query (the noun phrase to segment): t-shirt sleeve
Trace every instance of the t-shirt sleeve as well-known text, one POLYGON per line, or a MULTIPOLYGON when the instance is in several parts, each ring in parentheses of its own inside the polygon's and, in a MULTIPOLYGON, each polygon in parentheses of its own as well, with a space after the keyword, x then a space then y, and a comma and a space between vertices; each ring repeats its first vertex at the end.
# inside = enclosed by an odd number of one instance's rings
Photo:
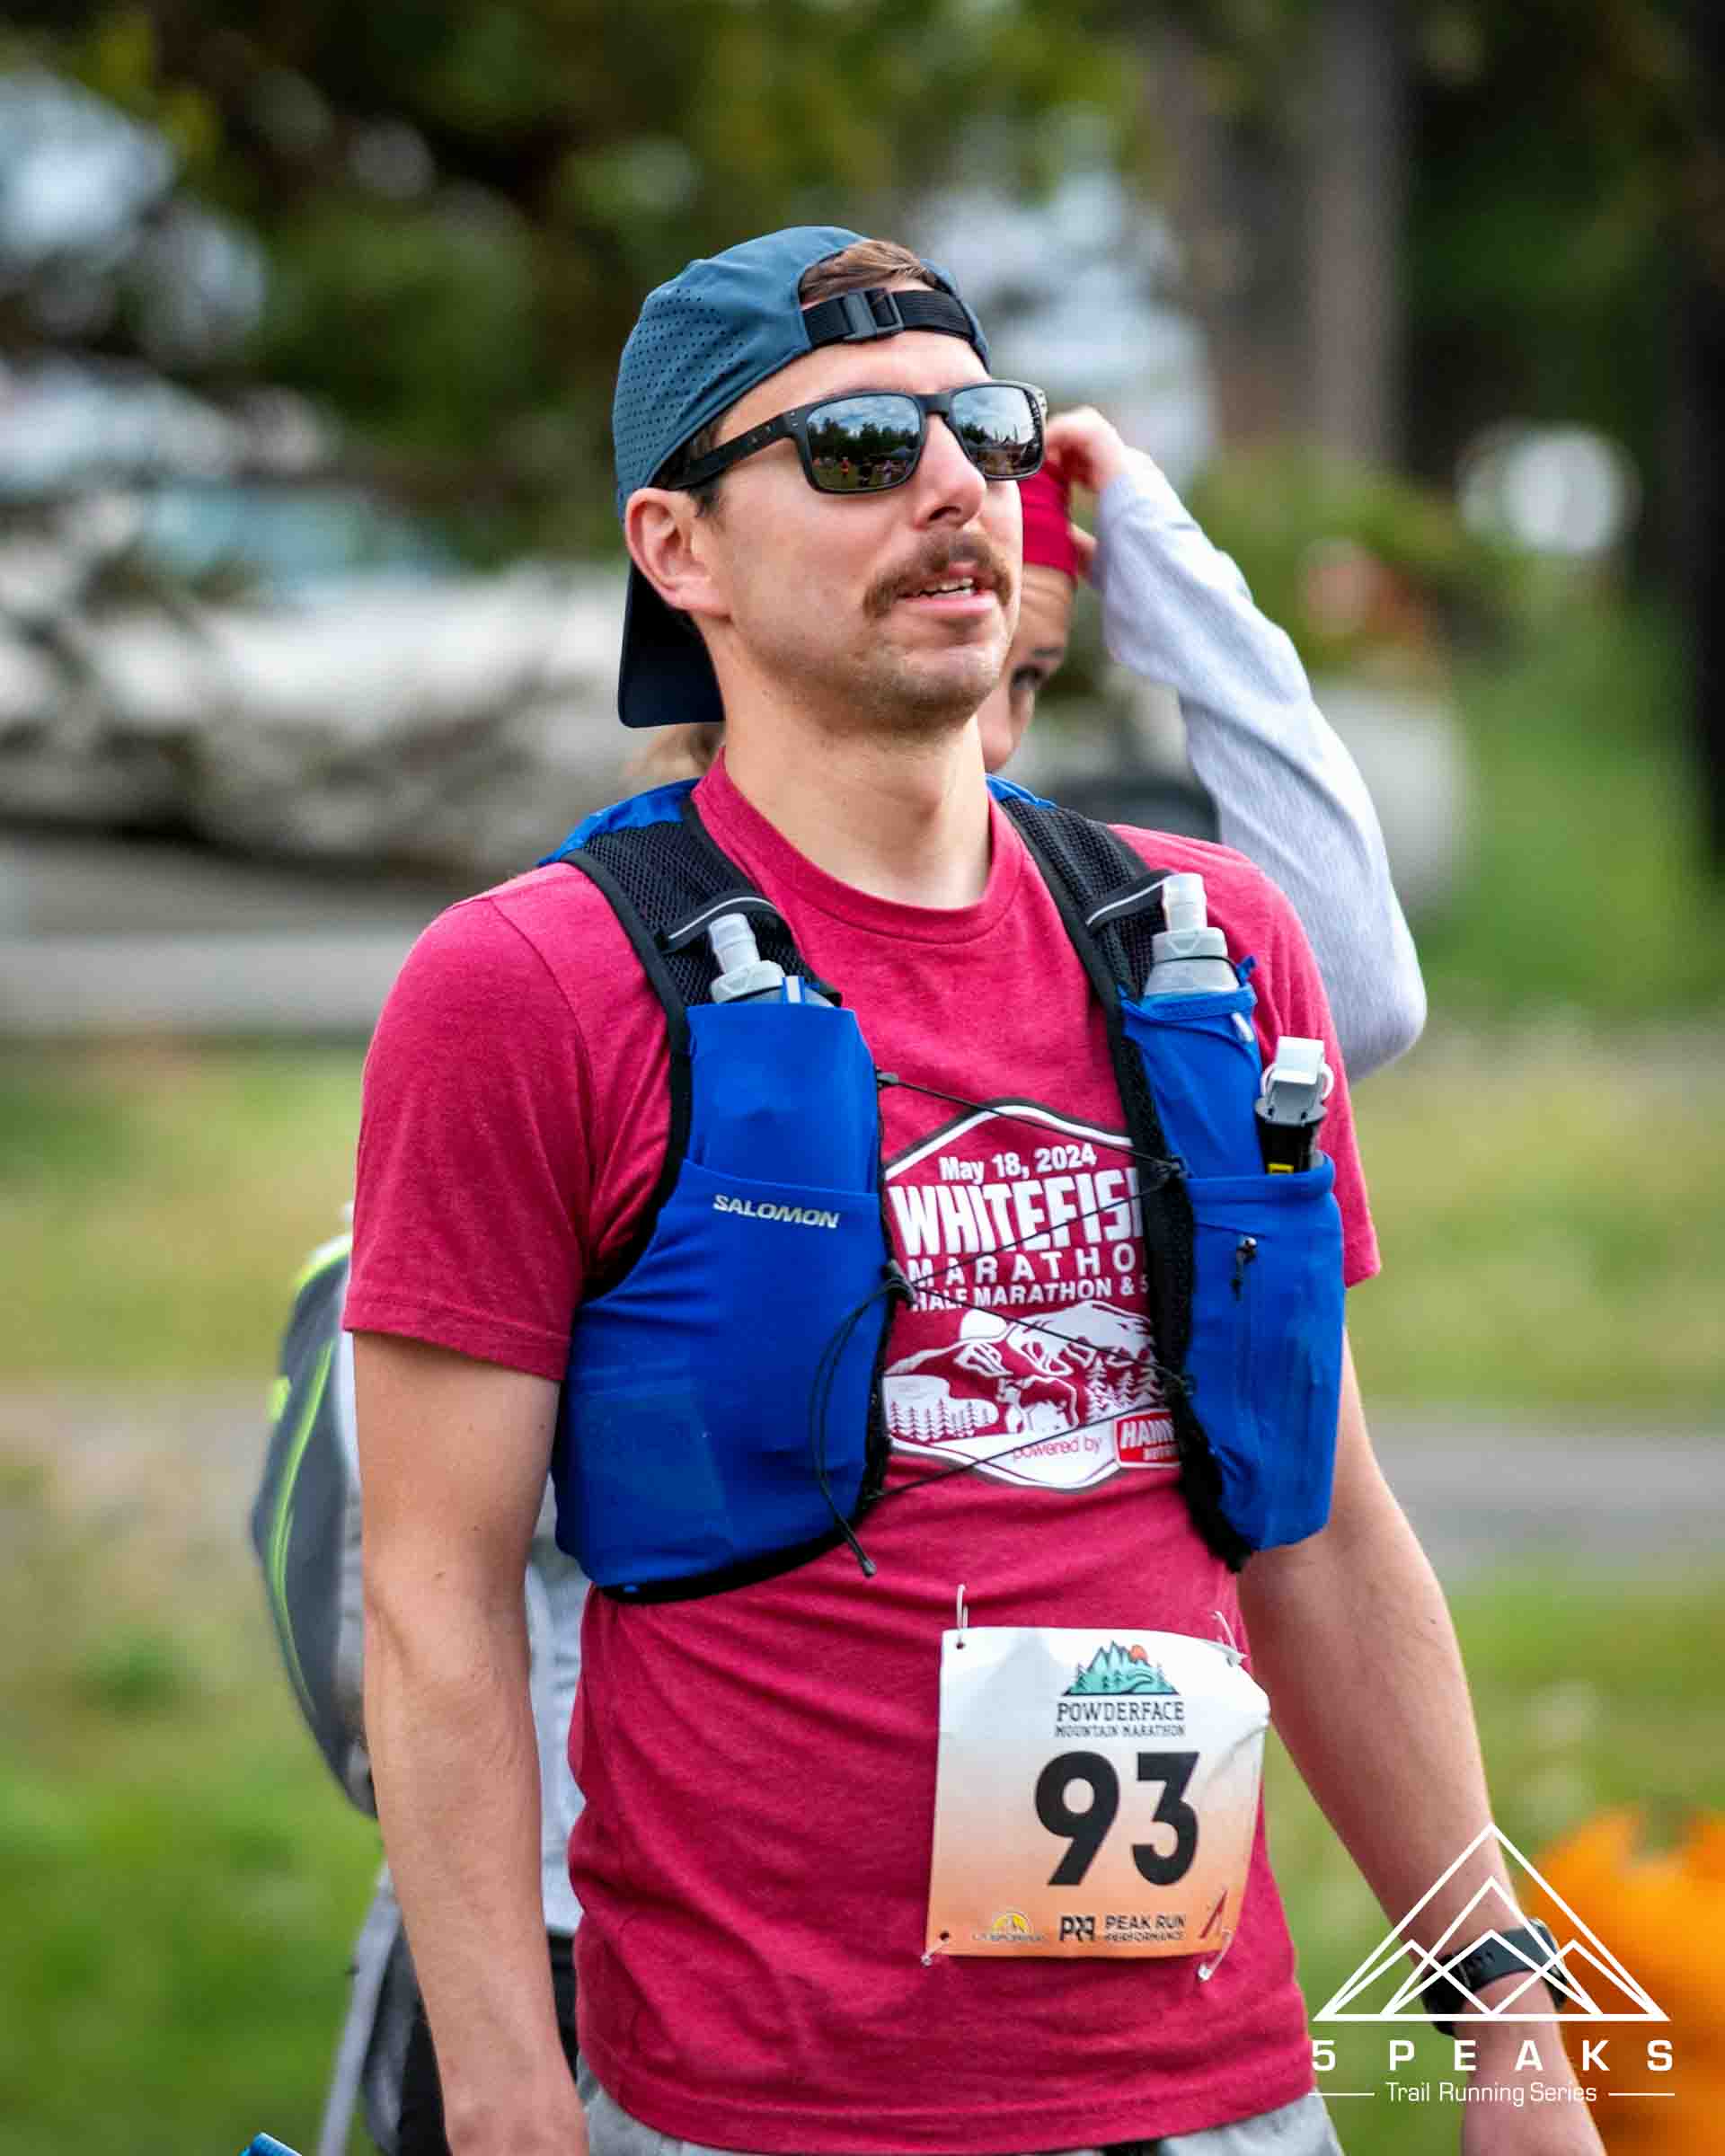
POLYGON ((585 1048, 574 1013, 538 951, 491 897, 458 905, 434 922, 414 946, 382 1011, 365 1067, 355 1205, 353 1266, 345 1318, 348 1329, 403 1335, 555 1381, 564 1374, 571 1320, 587 1268, 585 1240, 592 1183, 584 1115, 591 1089, 585 1048))

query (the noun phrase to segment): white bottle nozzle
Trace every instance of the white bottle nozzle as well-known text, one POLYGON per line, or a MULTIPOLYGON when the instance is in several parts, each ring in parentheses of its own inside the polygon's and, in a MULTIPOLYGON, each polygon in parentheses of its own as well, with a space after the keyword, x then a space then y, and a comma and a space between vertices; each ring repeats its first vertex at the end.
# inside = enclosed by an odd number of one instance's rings
POLYGON ((1203 876, 1198 872, 1178 872, 1166 877, 1162 888, 1163 905, 1166 931, 1172 932, 1203 929, 1208 925, 1207 898, 1203 876))
POLYGON ((721 915, 711 923, 708 932, 711 945, 721 975, 756 964, 759 959, 758 946, 746 913, 737 912, 721 915))
POLYGON ((1282 1035, 1278 1040, 1273 1059, 1262 1077, 1261 1088, 1268 1119, 1278 1124, 1317 1120, 1334 1084, 1334 1073, 1324 1059, 1322 1039, 1282 1035))
POLYGON ((1271 1065, 1265 1074, 1266 1084, 1274 1077, 1314 1089, 1323 1083, 1325 1097, 1334 1078, 1323 1057, 1323 1042, 1317 1038, 1283 1035, 1278 1037, 1271 1065))
POLYGON ((709 925, 707 934, 719 970, 711 992, 714 1003, 778 999, 785 981, 784 970, 776 961, 762 959, 751 924, 744 913, 733 912, 720 915, 709 925))
POLYGON ((1227 956, 1226 938, 1222 929, 1209 925, 1204 879, 1199 872, 1189 871, 1168 875, 1160 885, 1165 926, 1152 937, 1153 965, 1145 985, 1145 995, 1217 994, 1234 990, 1239 985, 1227 956))

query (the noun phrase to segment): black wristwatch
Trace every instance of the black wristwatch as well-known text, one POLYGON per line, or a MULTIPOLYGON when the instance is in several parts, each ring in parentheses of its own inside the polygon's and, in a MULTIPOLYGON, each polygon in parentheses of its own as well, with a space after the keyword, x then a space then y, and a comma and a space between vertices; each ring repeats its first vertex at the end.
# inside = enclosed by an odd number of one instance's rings
MULTIPOLYGON (((1482 1986, 1504 1975, 1531 1974, 1527 1957, 1535 1957, 1542 1969, 1557 1958, 1557 1941, 1547 1925, 1536 1919, 1508 1931, 1494 1932, 1448 1962, 1445 1973, 1429 1981, 1421 1993, 1421 2002, 1441 2033, 1455 2037, 1455 2022, 1444 2017, 1464 2015, 1482 1986)), ((1547 1980, 1546 1988, 1555 2006, 1561 2006, 1561 1996, 1547 1980)))

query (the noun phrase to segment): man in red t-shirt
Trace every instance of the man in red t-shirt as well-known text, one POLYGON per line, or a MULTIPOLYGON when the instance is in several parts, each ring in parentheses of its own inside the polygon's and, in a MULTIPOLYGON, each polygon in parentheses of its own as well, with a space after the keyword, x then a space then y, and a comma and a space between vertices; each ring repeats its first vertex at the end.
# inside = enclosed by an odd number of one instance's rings
MULTIPOLYGON (((1140 1793, 1124 1798, 1101 1736, 1084 1759, 1092 1806, 1038 1785, 1039 1831, 989 1809, 1014 1755, 991 1748, 1018 1700, 1004 1666, 993 1710, 955 1714, 957 1655, 1092 1632, 1059 1706, 1094 1727, 1179 1721, 1184 1692, 1225 1725, 1267 1691, 1281 1733, 1381 1900, 1399 1917, 1487 1823, 1485 1789, 1463 1677, 1438 1587, 1375 1465, 1349 1366, 1344 1373, 1332 1515, 1323 1530, 1229 1571, 1188 1515, 1156 1392, 1141 1219, 1103 1014, 1026 844, 987 791, 975 719, 1012 641, 1021 547, 1017 487, 939 410, 889 473, 878 440, 826 490, 793 416, 816 401, 873 390, 937 401, 987 377, 982 333, 936 270, 851 233, 798 229, 696 264, 650 297, 624 358, 617 404, 618 499, 633 562, 621 692, 629 724, 724 716, 727 749, 694 794, 705 830, 783 916, 813 972, 841 985, 880 1070, 886 1218, 914 1291, 893 1317, 881 1374, 890 1500, 942 1462, 961 1469, 869 1516, 870 1580, 844 1546, 725 1593, 645 1606, 590 1595, 571 1758, 588 1801, 574 1839, 584 2106, 571 2090, 552 2008, 538 1894, 537 1777, 519 1583, 548 1465, 574 1314, 590 1284, 612 1285, 659 1185, 671 1129, 665 1019, 632 945, 595 884, 553 865, 452 909, 416 945, 386 1008, 367 1066, 351 1295, 366 1513, 367 1730, 386 1844, 431 2021, 456 2156, 643 2156, 681 2144, 775 2156, 997 2156, 1157 2142, 1172 2156, 1333 2151, 1252 1779, 1225 1861, 1176 1948, 1131 1927, 1053 1940, 1021 1906, 1062 1846, 1097 1862, 1111 1803, 1143 1802, 1143 1876, 1228 1840, 1220 1797, 1182 1802, 1187 1753, 1139 1753, 1140 1793), (803 310, 880 288, 949 296, 912 327, 866 300, 851 333, 810 349, 803 310), (970 1895, 989 1915, 957 1940, 941 1913, 970 1895)), ((1256 957, 1257 1038, 1319 1037, 1338 1075, 1325 1125, 1350 1284, 1377 1268, 1338 1048, 1305 939, 1276 888, 1228 850, 1130 830, 1123 839, 1157 870, 1199 871, 1232 955, 1256 957)), ((1579 2156, 1598 2145, 1586 2120, 1473 2105, 1463 2127, 1471 2156, 1579 2156)), ((1488 1849, 1426 1906, 1420 1936, 1435 1941, 1493 1873, 1488 1849)), ((1479 2021, 1480 2074, 1507 2081, 1526 2028, 1479 2021)), ((1546 2080, 1568 2073, 1543 2031, 1546 2080)))

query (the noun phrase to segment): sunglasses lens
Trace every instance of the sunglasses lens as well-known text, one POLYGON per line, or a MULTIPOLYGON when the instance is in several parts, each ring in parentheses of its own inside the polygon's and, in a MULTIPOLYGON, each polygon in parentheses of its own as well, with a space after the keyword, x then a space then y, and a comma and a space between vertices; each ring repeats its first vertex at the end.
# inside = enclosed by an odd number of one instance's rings
POLYGON ((954 396, 951 420, 968 456, 990 480, 1014 480, 1028 477, 1040 466, 1042 449, 1039 415, 1031 394, 1019 385, 1001 384, 984 384, 964 388, 954 396))
POLYGON ((901 484, 915 466, 922 429, 922 414, 913 399, 885 393, 842 398, 822 405, 808 416, 806 432, 810 465, 820 490, 839 493, 880 490, 901 484))

